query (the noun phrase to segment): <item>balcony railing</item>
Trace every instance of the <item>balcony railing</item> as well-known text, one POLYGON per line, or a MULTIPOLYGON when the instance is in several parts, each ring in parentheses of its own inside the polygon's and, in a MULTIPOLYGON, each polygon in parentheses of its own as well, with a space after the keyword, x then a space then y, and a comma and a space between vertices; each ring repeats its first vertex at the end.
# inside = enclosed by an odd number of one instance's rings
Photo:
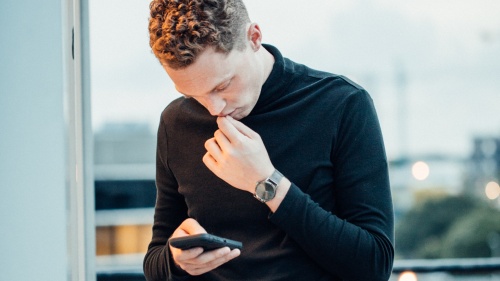
MULTIPOLYGON (((392 275, 389 281, 452 281, 456 280, 465 281, 500 281, 500 258, 476 258, 472 259, 448 259, 426 260, 399 260, 395 261, 392 275), (410 277, 406 279, 402 276, 416 276, 417 279, 410 277)), ((142 271, 142 261, 143 255, 128 255, 122 257, 118 256, 102 257, 98 257, 97 276, 97 281, 146 281, 142 271)))

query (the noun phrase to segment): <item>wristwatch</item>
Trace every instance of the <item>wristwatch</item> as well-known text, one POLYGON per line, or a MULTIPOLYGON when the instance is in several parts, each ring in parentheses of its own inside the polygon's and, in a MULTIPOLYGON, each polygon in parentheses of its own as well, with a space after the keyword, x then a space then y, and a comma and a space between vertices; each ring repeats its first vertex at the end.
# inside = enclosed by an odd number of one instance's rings
POLYGON ((277 187, 283 176, 278 170, 275 170, 272 175, 264 180, 257 182, 254 195, 255 198, 264 203, 269 201, 273 199, 275 196, 277 187))

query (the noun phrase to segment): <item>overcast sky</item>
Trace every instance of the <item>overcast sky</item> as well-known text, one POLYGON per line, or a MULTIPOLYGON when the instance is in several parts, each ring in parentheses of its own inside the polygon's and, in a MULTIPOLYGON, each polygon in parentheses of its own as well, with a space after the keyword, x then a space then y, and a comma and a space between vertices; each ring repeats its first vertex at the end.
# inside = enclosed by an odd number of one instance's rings
MULTIPOLYGON (((276 45, 286 57, 312 67, 348 76, 366 88, 373 97, 383 130, 389 157, 394 158, 404 151, 411 154, 438 153, 466 156, 470 153, 473 136, 500 136, 500 16, 500 2, 483 0, 467 1, 455 0, 443 1, 351 0, 347 1, 321 0, 298 1, 246 0, 247 6, 252 20, 260 24, 265 43, 276 45)), ((93 122, 96 129, 108 122, 145 122, 155 129, 162 109, 173 99, 179 96, 149 49, 147 27, 149 1, 90 0, 92 90, 93 122)))

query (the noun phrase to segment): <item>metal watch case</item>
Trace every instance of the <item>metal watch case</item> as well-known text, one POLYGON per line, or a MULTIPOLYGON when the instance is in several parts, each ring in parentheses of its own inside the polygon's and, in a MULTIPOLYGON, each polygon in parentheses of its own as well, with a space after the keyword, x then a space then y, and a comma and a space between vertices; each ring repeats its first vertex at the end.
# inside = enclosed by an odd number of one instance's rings
POLYGON ((283 176, 279 171, 275 170, 271 176, 264 180, 257 183, 255 190, 254 197, 260 201, 264 203, 269 201, 273 199, 275 197, 276 193, 277 187, 283 176))

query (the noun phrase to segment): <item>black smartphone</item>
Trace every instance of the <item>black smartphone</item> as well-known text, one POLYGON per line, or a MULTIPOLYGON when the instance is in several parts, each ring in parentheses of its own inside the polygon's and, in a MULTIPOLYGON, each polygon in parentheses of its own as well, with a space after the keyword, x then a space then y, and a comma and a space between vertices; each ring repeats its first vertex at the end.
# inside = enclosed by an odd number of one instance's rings
POLYGON ((196 247, 202 247, 206 251, 207 251, 224 247, 228 247, 231 249, 238 249, 242 250, 243 246, 241 242, 232 240, 225 238, 216 236, 211 234, 204 233, 202 234, 189 235, 184 237, 170 238, 168 242, 174 247, 179 248, 184 250, 196 247))

